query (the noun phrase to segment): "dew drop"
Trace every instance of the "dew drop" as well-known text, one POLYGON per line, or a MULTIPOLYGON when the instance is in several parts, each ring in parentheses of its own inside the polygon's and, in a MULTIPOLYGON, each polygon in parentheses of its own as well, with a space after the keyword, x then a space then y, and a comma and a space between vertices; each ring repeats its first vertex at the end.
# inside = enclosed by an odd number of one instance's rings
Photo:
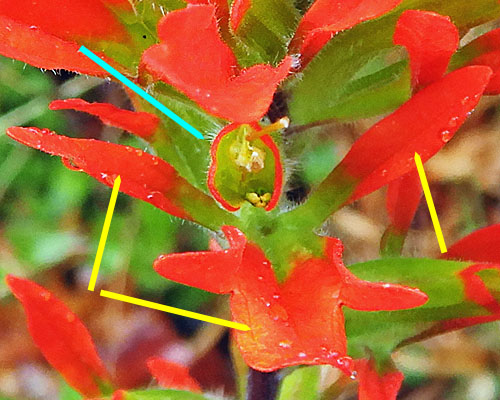
POLYGON ((357 375, 358 375, 357 371, 352 371, 351 376, 350 374, 350 378, 351 380, 355 380, 357 379, 357 375))
POLYGON ((48 291, 44 291, 40 293, 41 297, 46 301, 49 301, 51 297, 51 295, 48 291))
POLYGON ((461 101, 462 105, 468 104, 467 103, 470 99, 470 97, 469 96, 465 96, 461 101))
MULTIPOLYGON (((62 163, 69 169, 75 171, 82 171, 83 169, 79 167, 71 160, 68 158, 63 158, 65 157, 61 158, 62 163)), ((39 148, 38 145, 37 148, 39 148)))
POLYGON ((305 358, 306 357, 306 353, 302 352, 299 352, 298 355, 298 357, 303 358, 305 358))
POLYGON ((136 154, 139 158, 140 157, 143 155, 143 151, 139 149, 136 149, 136 154))
POLYGON ((291 347, 291 342, 288 340, 282 340, 284 341, 280 341, 278 345, 279 345, 279 347, 287 349, 291 347))
POLYGON ((458 123, 458 119, 459 119, 458 117, 454 117, 450 119, 448 126, 451 128, 452 128, 456 127, 458 123))
POLYGON ((259 276, 256 278, 260 281, 262 281, 264 279, 263 276, 259 276))
POLYGON ((440 136, 443 143, 446 143, 450 141, 453 135, 449 130, 444 130, 440 132, 440 136))
POLYGON ((39 28, 37 26, 33 25, 32 25, 28 28, 31 30, 36 30, 39 28))

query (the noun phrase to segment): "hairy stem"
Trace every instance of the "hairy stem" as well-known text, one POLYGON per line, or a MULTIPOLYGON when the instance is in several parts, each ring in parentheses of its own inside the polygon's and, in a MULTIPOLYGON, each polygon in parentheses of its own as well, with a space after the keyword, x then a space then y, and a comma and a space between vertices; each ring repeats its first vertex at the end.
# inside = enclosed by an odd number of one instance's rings
POLYGON ((247 396, 245 400, 275 400, 277 397, 279 387, 280 379, 278 372, 264 373, 250 368, 248 376, 247 396))

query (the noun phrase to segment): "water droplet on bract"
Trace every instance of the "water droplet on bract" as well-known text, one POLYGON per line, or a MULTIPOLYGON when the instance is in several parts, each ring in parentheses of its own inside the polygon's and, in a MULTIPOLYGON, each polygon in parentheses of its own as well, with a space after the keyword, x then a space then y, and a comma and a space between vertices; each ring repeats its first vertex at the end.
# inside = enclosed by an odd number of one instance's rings
POLYGON ((258 276, 257 279, 261 281, 264 279, 263 276, 258 276))
POLYGON ((51 295, 48 291, 44 291, 40 293, 41 297, 46 301, 50 300, 51 296, 51 295))
POLYGON ((280 341, 278 345, 279 345, 279 347, 287 349, 291 347, 291 342, 287 340, 282 340, 284 341, 280 341))
POLYGON ((268 302, 266 298, 262 297, 260 297, 260 300, 264 303, 266 307, 270 307, 271 303, 269 301, 268 302))
POLYGON ((32 25, 28 28, 31 30, 36 30, 39 28, 37 26, 33 25, 32 25))
POLYGON ((443 142, 446 143, 450 141, 453 135, 449 130, 444 130, 440 132, 440 137, 443 142))
POLYGON ((302 352, 299 352, 298 355, 298 357, 303 358, 305 358, 306 357, 306 353, 302 352))
MULTIPOLYGON (((68 158, 64 158, 64 157, 60 159, 64 165, 65 166, 69 169, 75 171, 82 171, 83 169, 77 166, 73 161, 68 158)), ((37 148, 39 148, 38 145, 37 148)))
POLYGON ((71 322, 75 321, 75 316, 72 312, 68 312, 66 315, 66 320, 71 323, 71 322))
POLYGON ((132 147, 128 146, 126 146, 126 150, 129 152, 133 152, 134 150, 132 147))
POLYGON ((381 176, 384 177, 386 176, 388 171, 387 169, 383 169, 381 172, 381 176))
POLYGON ((357 371, 352 371, 351 376, 350 374, 350 378, 351 380, 355 380, 357 379, 357 375, 358 375, 357 371))
POLYGON ((153 165, 157 166, 158 164, 159 166, 159 160, 156 158, 154 158, 153 161, 153 165))
POLYGON ((273 299, 279 299, 280 297, 280 295, 278 294, 274 294, 273 297, 273 299))
POLYGON ((458 123, 458 119, 459 119, 458 117, 455 117, 451 118, 448 125, 450 128, 454 128, 456 127, 458 123))
POLYGON ((138 157, 141 157, 143 155, 143 151, 139 149, 136 149, 136 153, 138 157))
POLYGON ((462 105, 465 105, 470 99, 470 97, 469 96, 465 96, 461 101, 462 105))

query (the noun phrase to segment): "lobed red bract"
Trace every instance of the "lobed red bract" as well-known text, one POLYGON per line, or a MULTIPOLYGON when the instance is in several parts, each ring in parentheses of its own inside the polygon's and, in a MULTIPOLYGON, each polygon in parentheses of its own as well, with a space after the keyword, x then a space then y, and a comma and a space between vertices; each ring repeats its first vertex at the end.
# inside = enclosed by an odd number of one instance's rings
POLYGON ((201 389, 199 384, 195 379, 190 376, 188 368, 183 366, 157 357, 148 359, 147 364, 152 376, 158 381, 159 386, 170 389, 180 390, 184 390, 196 393, 201 393, 201 389))
POLYGON ((241 232, 233 227, 224 227, 223 230, 229 242, 229 249, 203 252, 162 255, 154 263, 155 270, 167 279, 217 293, 231 293, 231 312, 236 321, 247 324, 252 330, 245 332, 235 332, 237 343, 247 364, 255 369, 268 372, 292 365, 311 364, 331 364, 349 374, 353 371, 352 361, 346 354, 346 341, 343 316, 341 307, 345 305, 359 310, 390 310, 414 307, 424 304, 428 297, 420 291, 393 284, 365 282, 358 279, 345 268, 341 260, 342 246, 338 239, 328 238, 324 257, 299 259, 289 278, 281 286, 277 281, 269 261, 257 246, 248 242, 241 232), (308 322, 304 323, 304 315, 308 315, 308 322))
POLYGON ((387 372, 381 376, 376 370, 373 360, 361 359, 355 361, 356 370, 359 383, 359 387, 358 391, 359 395, 359 400, 395 400, 404 378, 404 375, 398 371, 387 372))
POLYGON ((302 64, 306 65, 336 33, 351 28, 361 22, 378 17, 388 12, 399 4, 402 0, 315 0, 300 22, 292 43, 292 49, 300 52, 302 64))
POLYGON ((440 15, 429 11, 407 10, 399 18, 393 38, 395 44, 404 46, 407 50, 409 54, 412 79, 412 86, 416 88, 424 87, 434 82, 442 77, 445 73, 452 55, 454 54, 458 47, 459 41, 459 32, 449 17, 440 15))
POLYGON ((50 110, 65 110, 69 109, 84 112, 98 117, 104 124, 123 129, 138 136, 146 139, 152 136, 158 127, 160 120, 156 115, 147 112, 133 111, 121 109, 109 103, 89 103, 82 99, 75 98, 75 99, 56 100, 51 102, 49 106, 50 110))
POLYGON ((231 29, 235 32, 237 31, 245 15, 251 6, 251 0, 236 0, 232 3, 231 8, 230 18, 231 24, 231 29))
POLYGON ((376 124, 358 139, 337 168, 358 182, 354 192, 348 202, 353 201, 381 187, 415 168, 414 155, 416 151, 424 163, 441 149, 453 136, 477 104, 491 76, 491 68, 482 66, 470 66, 455 71, 420 91, 394 112, 376 124))
POLYGON ((84 396, 96 396, 100 394, 99 383, 105 383, 109 381, 109 376, 103 364, 96 351, 95 346, 89 333, 86 328, 76 315, 51 293, 35 283, 28 280, 8 275, 6 281, 11 291, 23 305, 27 317, 29 331, 34 341, 50 364, 61 373, 67 382, 84 396))
POLYGON ((183 178, 179 176, 173 167, 161 159, 135 148, 91 139, 74 139, 36 128, 11 127, 7 130, 7 134, 12 138, 28 146, 39 149, 47 153, 59 156, 66 160, 66 165, 74 169, 83 171, 107 186, 112 187, 117 176, 121 176, 121 182, 120 191, 145 201, 161 209, 170 214, 181 218, 190 219, 189 215, 182 209, 180 193, 189 189, 191 185, 183 178))
POLYGON ((222 40, 219 35, 215 11, 215 7, 211 5, 188 5, 187 8, 168 13, 158 24, 158 33, 162 43, 151 47, 144 52, 142 59, 142 67, 152 74, 154 78, 162 80, 181 91, 211 114, 237 123, 250 123, 258 120, 267 112, 278 84, 287 77, 292 61, 291 57, 286 57, 277 68, 262 64, 239 70, 236 58, 231 50, 222 40))

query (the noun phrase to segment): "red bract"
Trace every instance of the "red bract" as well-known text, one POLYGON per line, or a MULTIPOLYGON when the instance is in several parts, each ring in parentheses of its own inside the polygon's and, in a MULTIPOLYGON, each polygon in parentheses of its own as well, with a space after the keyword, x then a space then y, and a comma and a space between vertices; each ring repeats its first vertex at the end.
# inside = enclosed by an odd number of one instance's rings
POLYGON ((161 120, 156 115, 145 112, 137 112, 121 109, 109 103, 89 103, 81 99, 67 99, 65 100, 56 100, 51 102, 49 106, 50 110, 59 110, 70 109, 85 112, 98 117, 105 124, 120 128, 144 138, 148 138, 154 134, 161 120))
POLYGON ((381 16, 395 7, 402 1, 400 0, 341 0, 315 0, 302 19, 299 25, 294 39, 292 44, 292 48, 299 51, 302 57, 302 61, 303 65, 307 64, 314 56, 336 33, 350 28, 361 22, 381 16))
POLYGON ((402 45, 406 48, 409 54, 413 85, 417 88, 423 87, 441 78, 445 73, 451 57, 457 49, 459 41, 459 37, 458 30, 448 17, 431 12, 412 10, 408 10, 402 14, 397 23, 393 39, 395 44, 402 45))
POLYGON ((93 342, 88 331, 75 314, 49 292, 40 286, 28 280, 8 275, 6 281, 10 289, 23 305, 27 317, 29 330, 34 341, 50 364, 62 374, 67 382, 82 394, 86 396, 96 396, 100 394, 99 385, 109 384, 109 376, 102 362, 97 353, 93 342))
POLYGON ((102 69, 77 51, 83 42, 88 45, 102 41, 128 42, 128 35, 110 8, 112 7, 122 11, 131 11, 129 1, 79 0, 72 1, 58 0, 37 1, 29 0, 21 0, 14 5, 8 0, 0 0, 0 54, 26 62, 38 67, 50 69, 58 69, 63 68, 82 73, 101 76, 105 75, 102 69))
POLYGON ((337 168, 353 178, 356 188, 349 201, 353 201, 381 187, 415 168, 414 157, 415 152, 419 153, 423 162, 427 161, 449 141, 477 104, 491 76, 491 68, 482 66, 469 66, 453 72, 420 91, 393 113, 376 124, 370 129, 356 142, 337 168))
POLYGON ((259 120, 267 111, 277 86, 287 75, 293 60, 287 56, 277 68, 262 64, 239 70, 235 56, 219 36, 214 5, 190 5, 186 8, 168 13, 158 24, 158 34, 162 43, 151 47, 144 52, 141 65, 157 79, 160 79, 180 90, 211 114, 239 123, 249 123, 259 120))
POLYGON ((7 130, 7 134, 12 138, 28 146, 62 157, 68 167, 85 172, 107 186, 112 187, 117 176, 121 175, 121 182, 120 191, 150 203, 168 213, 189 220, 190 216, 182 209, 181 192, 188 196, 192 186, 179 176, 172 166, 161 159, 135 148, 89 139, 74 139, 36 128, 11 127, 7 130))
POLYGON ((481 36, 466 46, 464 50, 470 51, 473 55, 472 60, 467 64, 472 65, 482 65, 489 66, 494 72, 489 84, 484 92, 493 95, 500 94, 500 29, 495 29, 481 36))
POLYGON ((157 357, 153 357, 147 361, 147 364, 152 376, 158 381, 158 385, 165 388, 190 391, 197 393, 201 393, 201 389, 199 383, 190 376, 188 368, 180 365, 157 357))
POLYGON ((356 360, 355 365, 359 382, 359 400, 395 400, 400 387, 404 378, 403 374, 398 371, 388 372, 381 376, 376 370, 373 361, 365 359, 356 360))
POLYGON ((496 224, 485 228, 479 229, 453 244, 442 257, 449 259, 463 260, 500 264, 500 224, 496 224))
POLYGON ((342 245, 338 239, 326 238, 325 257, 299 259, 289 278, 279 286, 270 263, 258 247, 248 242, 241 232, 233 227, 224 227, 223 230, 229 242, 229 249, 215 251, 162 255, 154 263, 155 270, 168 279, 213 292, 231 294, 231 308, 234 319, 249 326, 251 330, 247 332, 235 332, 236 339, 243 356, 248 365, 261 371, 271 371, 292 365, 307 364, 331 364, 349 374, 354 370, 351 360, 346 354, 346 341, 343 315, 340 307, 346 306, 360 310, 391 310, 415 307, 424 304, 428 297, 418 290, 397 285, 367 282, 358 279, 347 270, 341 261, 342 245), (308 316, 307 324, 304 320, 304 314, 308 316))
POLYGON ((231 29, 235 32, 237 31, 246 13, 249 9, 251 5, 251 0, 236 0, 232 3, 231 10, 231 29))

